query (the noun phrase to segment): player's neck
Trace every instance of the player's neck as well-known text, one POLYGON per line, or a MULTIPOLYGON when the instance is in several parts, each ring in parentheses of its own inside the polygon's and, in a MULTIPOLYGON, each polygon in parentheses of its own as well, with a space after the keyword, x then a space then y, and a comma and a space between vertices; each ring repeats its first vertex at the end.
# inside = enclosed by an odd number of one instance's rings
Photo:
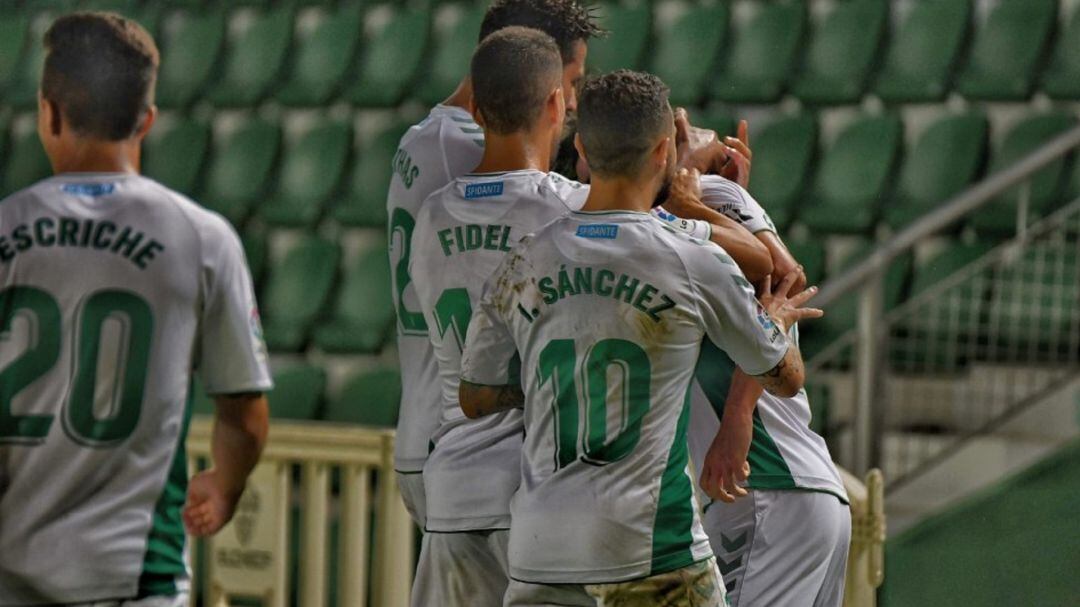
POLYGON ((470 77, 466 76, 451 95, 441 103, 441 105, 448 106, 458 107, 468 111, 471 104, 473 94, 470 77))
POLYGON ((132 141, 106 142, 86 140, 78 142, 62 152, 54 155, 50 160, 55 174, 74 173, 138 173, 140 169, 139 144, 132 141))
POLYGON ((506 135, 485 133, 485 148, 481 162, 472 172, 481 173, 503 172, 530 169, 546 172, 550 170, 551 152, 551 142, 537 133, 518 132, 506 135))
POLYGON ((586 201, 581 210, 587 212, 610 211, 624 211, 649 212, 656 197, 655 189, 651 183, 625 178, 600 178, 594 173, 590 182, 590 190, 586 201))

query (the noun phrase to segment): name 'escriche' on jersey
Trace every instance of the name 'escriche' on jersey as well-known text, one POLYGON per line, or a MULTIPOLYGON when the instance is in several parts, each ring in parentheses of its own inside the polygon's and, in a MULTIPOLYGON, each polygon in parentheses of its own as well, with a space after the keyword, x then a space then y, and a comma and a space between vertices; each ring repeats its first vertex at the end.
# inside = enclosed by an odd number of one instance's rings
POLYGON ((650 214, 629 212, 572 213, 546 226, 514 247, 488 281, 469 328, 461 379, 480 385, 512 384, 510 360, 520 357, 520 381, 526 396, 524 411, 525 431, 521 486, 512 504, 509 556, 512 577, 531 583, 611 583, 675 570, 712 556, 708 541, 700 525, 687 452, 686 432, 690 387, 702 340, 707 338, 732 356, 751 375, 770 371, 783 357, 789 344, 757 302, 754 291, 732 259, 718 246, 674 230, 650 214))

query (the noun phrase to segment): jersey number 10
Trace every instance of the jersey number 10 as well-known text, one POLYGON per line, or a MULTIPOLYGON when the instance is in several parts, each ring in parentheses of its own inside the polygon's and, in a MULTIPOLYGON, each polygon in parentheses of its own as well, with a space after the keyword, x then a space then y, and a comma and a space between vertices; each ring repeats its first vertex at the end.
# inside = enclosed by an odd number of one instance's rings
MULTIPOLYGON (((77 314, 79 329, 75 342, 74 375, 62 415, 63 430, 77 443, 92 447, 109 447, 126 439, 134 432, 139 420, 148 368, 154 321, 151 309, 145 300, 131 292, 118 290, 101 290, 88 297, 82 304, 77 314), (113 414, 106 418, 98 418, 94 411, 99 355, 105 321, 111 318, 120 319, 123 327, 120 359, 116 366, 117 398, 114 402, 113 414)), ((15 395, 46 375, 56 364, 61 354, 62 316, 58 301, 46 291, 29 286, 16 286, 0 290, 0 342, 12 329, 13 318, 21 312, 30 314, 30 344, 27 350, 0 372, 0 443, 36 444, 44 441, 54 420, 51 414, 14 415, 12 405, 15 395)))

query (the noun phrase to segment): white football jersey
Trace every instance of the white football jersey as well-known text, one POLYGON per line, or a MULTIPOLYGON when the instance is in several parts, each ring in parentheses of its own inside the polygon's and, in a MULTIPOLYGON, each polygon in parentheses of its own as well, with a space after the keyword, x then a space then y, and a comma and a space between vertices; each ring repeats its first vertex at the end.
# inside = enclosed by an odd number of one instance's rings
MULTIPOLYGON (((783 398, 764 392, 758 401, 753 417, 753 433, 748 459, 751 471, 747 486, 753 489, 798 489, 815 490, 833 494, 846 503, 847 497, 840 477, 823 438, 810 429, 811 413, 806 390, 801 390, 795 397, 783 398)), ((695 385, 692 400, 692 420, 689 435, 693 462, 702 462, 719 427, 730 382, 736 366, 729 355, 706 342, 697 364, 695 385)), ((774 224, 759 203, 742 187, 721 177, 705 176, 703 180, 703 202, 738 222, 754 233, 765 230, 776 232, 774 224)), ((798 344, 798 325, 791 328, 791 339, 798 344)))
POLYGON ((397 316, 397 341, 402 382, 402 391, 395 447, 395 468, 401 472, 420 472, 428 455, 430 439, 438 423, 440 412, 440 389, 433 349, 427 335, 427 326, 417 300, 415 289, 409 274, 410 246, 417 213, 427 196, 446 185, 450 180, 471 170, 480 162, 484 146, 482 130, 467 111, 459 107, 436 105, 424 120, 410 128, 402 138, 393 161, 393 174, 387 200, 389 223, 389 254, 393 284, 393 298, 397 316))
POLYGON ((225 220, 147 178, 121 174, 70 174, 49 178, 0 202, 0 605, 38 605, 173 594, 187 586, 186 543, 180 512, 186 497, 187 467, 184 445, 193 368, 210 394, 261 392, 272 387, 252 285, 239 239, 225 220))
POLYGON ((525 402, 523 414, 525 427, 520 489, 513 498, 509 552, 511 577, 532 583, 609 583, 672 571, 709 557, 711 552, 697 513, 686 441, 691 381, 703 338, 721 346, 749 372, 761 374, 773 368, 783 357, 789 344, 754 297, 752 287, 730 257, 717 245, 679 233, 649 214, 629 212, 573 213, 546 225, 511 251, 487 282, 469 328, 461 374, 463 381, 486 385, 515 384, 511 361, 518 357, 525 402))

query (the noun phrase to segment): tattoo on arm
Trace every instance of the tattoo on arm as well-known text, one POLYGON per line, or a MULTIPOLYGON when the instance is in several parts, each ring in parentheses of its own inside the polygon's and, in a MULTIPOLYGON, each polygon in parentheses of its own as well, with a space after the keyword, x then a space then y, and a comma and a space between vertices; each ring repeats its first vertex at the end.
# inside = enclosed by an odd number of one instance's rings
POLYGON ((522 408, 524 401, 524 394, 520 387, 512 385, 496 386, 487 386, 475 384, 462 380, 460 392, 462 402, 467 403, 469 408, 467 414, 471 417, 480 417, 516 408, 522 408))
POLYGON ((762 375, 757 376, 758 381, 762 384, 765 390, 773 394, 785 392, 785 387, 790 385, 794 377, 801 377, 803 373, 803 363, 801 353, 793 342, 789 347, 788 351, 776 366, 762 375))

